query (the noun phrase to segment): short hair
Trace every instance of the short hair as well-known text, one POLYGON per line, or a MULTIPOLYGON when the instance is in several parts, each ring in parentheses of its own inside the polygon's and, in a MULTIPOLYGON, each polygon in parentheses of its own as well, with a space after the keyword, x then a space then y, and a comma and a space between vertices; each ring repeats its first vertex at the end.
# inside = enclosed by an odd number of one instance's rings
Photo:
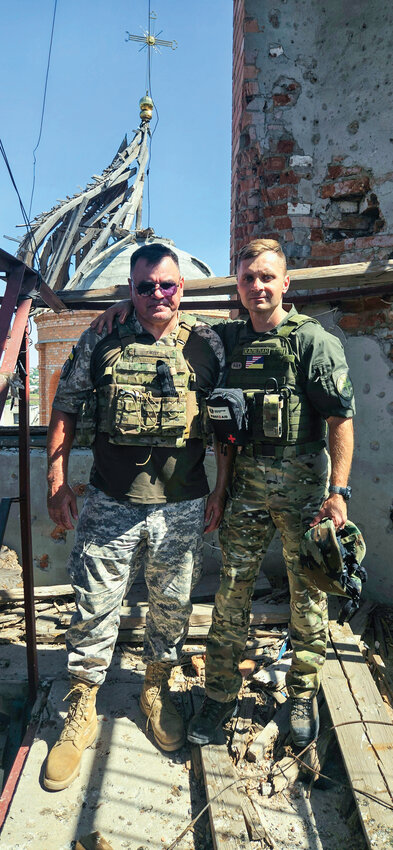
POLYGON ((254 239, 243 247, 240 251, 237 258, 237 271, 242 260, 248 260, 256 257, 263 253, 270 251, 275 253, 283 261, 285 274, 287 270, 287 266, 285 254, 279 242, 273 239, 264 238, 254 239))
POLYGON ((179 260, 177 254, 167 246, 161 243, 152 243, 150 244, 145 244, 134 252, 131 256, 131 260, 130 264, 131 270, 131 274, 139 259, 144 259, 149 266, 153 266, 159 264, 164 257, 169 257, 176 265, 180 272, 179 260))

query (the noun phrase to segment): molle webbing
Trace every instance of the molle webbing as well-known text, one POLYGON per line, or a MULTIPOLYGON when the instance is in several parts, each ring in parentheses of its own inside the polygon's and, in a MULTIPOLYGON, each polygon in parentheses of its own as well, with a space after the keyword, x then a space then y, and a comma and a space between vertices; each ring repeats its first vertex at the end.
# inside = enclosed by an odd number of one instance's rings
POLYGON ((195 374, 183 355, 183 351, 196 320, 192 317, 181 315, 174 345, 146 345, 137 341, 136 335, 118 324, 118 329, 122 350, 116 362, 105 370, 105 378, 98 390, 99 420, 98 429, 109 434, 109 442, 119 445, 148 445, 181 447, 189 437, 202 437, 195 374))
POLYGON ((306 322, 315 322, 316 320, 295 314, 274 334, 253 338, 245 327, 241 329, 237 343, 229 359, 226 386, 231 387, 240 387, 244 392, 247 402, 250 425, 250 435, 252 442, 276 445, 289 445, 312 442, 324 439, 326 428, 325 422, 308 400, 301 377, 298 357, 291 343, 290 337, 298 327, 306 322))

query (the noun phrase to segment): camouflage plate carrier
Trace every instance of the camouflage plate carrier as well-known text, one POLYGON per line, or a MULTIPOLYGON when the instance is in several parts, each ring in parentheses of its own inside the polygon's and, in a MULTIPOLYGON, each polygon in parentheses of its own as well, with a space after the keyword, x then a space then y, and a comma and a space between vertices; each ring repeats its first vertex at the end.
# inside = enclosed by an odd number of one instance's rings
POLYGON ((280 445, 304 444, 304 451, 316 451, 323 447, 326 430, 325 422, 308 400, 301 383, 296 355, 290 338, 299 326, 307 322, 319 323, 312 318, 295 314, 278 330, 276 335, 264 340, 248 340, 246 326, 241 331, 236 345, 228 360, 226 387, 240 387, 245 394, 249 417, 250 439, 254 444, 265 443, 280 445))
POLYGON ((138 342, 135 334, 130 334, 128 328, 116 323, 122 351, 115 363, 105 369, 103 380, 83 404, 78 417, 76 440, 81 445, 89 445, 94 441, 96 430, 109 434, 109 442, 118 445, 143 445, 181 448, 189 438, 203 439, 205 430, 202 426, 203 406, 197 390, 196 375, 182 353, 196 322, 196 317, 181 313, 174 346, 166 345, 146 345, 138 342))

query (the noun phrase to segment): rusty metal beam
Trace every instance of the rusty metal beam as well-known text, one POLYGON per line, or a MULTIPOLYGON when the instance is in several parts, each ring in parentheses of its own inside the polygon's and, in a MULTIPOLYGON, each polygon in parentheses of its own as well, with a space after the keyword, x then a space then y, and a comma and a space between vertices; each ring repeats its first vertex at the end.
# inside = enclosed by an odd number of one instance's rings
POLYGON ((9 275, 7 279, 6 290, 1 302, 0 315, 0 357, 1 357, 7 345, 7 341, 12 319, 17 303, 23 282, 24 276, 24 266, 20 264, 9 271, 9 275))
POLYGON ((20 374, 23 386, 19 394, 19 489, 21 544, 25 616, 28 677, 30 700, 33 705, 36 698, 38 683, 38 665, 36 639, 34 597, 33 555, 32 550, 31 518, 30 477, 30 445, 29 404, 30 393, 29 384, 29 340, 28 329, 26 323, 19 354, 20 374))
POLYGON ((7 345, 0 370, 0 419, 3 412, 8 393, 9 386, 13 376, 25 332, 32 300, 28 298, 20 304, 17 310, 12 328, 11 335, 7 342, 7 345))

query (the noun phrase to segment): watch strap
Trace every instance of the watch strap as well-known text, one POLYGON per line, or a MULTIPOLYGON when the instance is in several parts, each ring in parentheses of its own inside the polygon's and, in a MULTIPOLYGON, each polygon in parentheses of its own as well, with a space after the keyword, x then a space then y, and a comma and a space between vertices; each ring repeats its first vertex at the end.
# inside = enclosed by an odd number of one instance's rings
POLYGON ((349 486, 344 487, 337 485, 330 485, 329 488, 329 492, 332 493, 341 495, 347 502, 351 497, 352 493, 352 488, 349 486))

